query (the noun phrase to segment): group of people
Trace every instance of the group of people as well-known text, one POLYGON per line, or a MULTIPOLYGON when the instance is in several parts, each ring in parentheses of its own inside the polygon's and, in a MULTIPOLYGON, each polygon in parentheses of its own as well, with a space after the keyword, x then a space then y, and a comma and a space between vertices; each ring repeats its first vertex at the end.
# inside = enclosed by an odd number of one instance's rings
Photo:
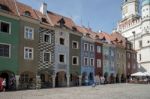
POLYGON ((0 91, 5 91, 6 87, 6 79, 5 78, 1 78, 0 76, 0 91))

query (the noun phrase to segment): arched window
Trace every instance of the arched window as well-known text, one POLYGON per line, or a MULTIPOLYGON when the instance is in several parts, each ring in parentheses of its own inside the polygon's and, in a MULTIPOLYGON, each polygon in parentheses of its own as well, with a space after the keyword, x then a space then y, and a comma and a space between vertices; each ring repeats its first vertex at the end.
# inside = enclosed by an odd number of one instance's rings
POLYGON ((26 16, 31 16, 31 13, 29 11, 25 11, 23 15, 26 16))

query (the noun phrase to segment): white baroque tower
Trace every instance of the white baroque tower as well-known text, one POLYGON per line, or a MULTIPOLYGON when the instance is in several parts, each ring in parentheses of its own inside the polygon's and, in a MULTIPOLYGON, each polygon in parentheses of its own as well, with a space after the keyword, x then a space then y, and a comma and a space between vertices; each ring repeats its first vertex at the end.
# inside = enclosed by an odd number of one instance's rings
POLYGON ((122 17, 123 19, 126 18, 137 16, 139 15, 139 9, 138 11, 139 7, 139 3, 138 0, 124 0, 122 7, 122 17))
POLYGON ((132 42, 134 47, 137 52, 137 58, 138 66, 141 67, 147 71, 150 72, 150 0, 142 0, 142 5, 140 5, 141 6, 142 6, 140 10, 141 10, 141 16, 139 13, 138 9, 139 9, 139 0, 125 0, 123 1, 122 10, 122 18, 119 22, 117 26, 117 31, 118 31, 125 37, 132 42))

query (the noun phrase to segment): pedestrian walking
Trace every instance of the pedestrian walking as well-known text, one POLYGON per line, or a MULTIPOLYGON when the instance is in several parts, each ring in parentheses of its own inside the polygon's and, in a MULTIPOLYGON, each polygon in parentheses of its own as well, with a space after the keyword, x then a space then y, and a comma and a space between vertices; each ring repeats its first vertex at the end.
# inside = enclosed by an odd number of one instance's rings
POLYGON ((2 83, 3 89, 4 92, 6 89, 6 79, 4 78, 2 83))

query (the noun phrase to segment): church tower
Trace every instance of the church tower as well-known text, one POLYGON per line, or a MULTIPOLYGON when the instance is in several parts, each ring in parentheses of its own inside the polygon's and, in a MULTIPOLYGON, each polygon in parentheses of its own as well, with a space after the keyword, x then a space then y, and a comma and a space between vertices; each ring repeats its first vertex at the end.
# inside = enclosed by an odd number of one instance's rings
POLYGON ((125 0, 123 1, 122 10, 122 19, 133 17, 139 16, 139 0, 125 0))

